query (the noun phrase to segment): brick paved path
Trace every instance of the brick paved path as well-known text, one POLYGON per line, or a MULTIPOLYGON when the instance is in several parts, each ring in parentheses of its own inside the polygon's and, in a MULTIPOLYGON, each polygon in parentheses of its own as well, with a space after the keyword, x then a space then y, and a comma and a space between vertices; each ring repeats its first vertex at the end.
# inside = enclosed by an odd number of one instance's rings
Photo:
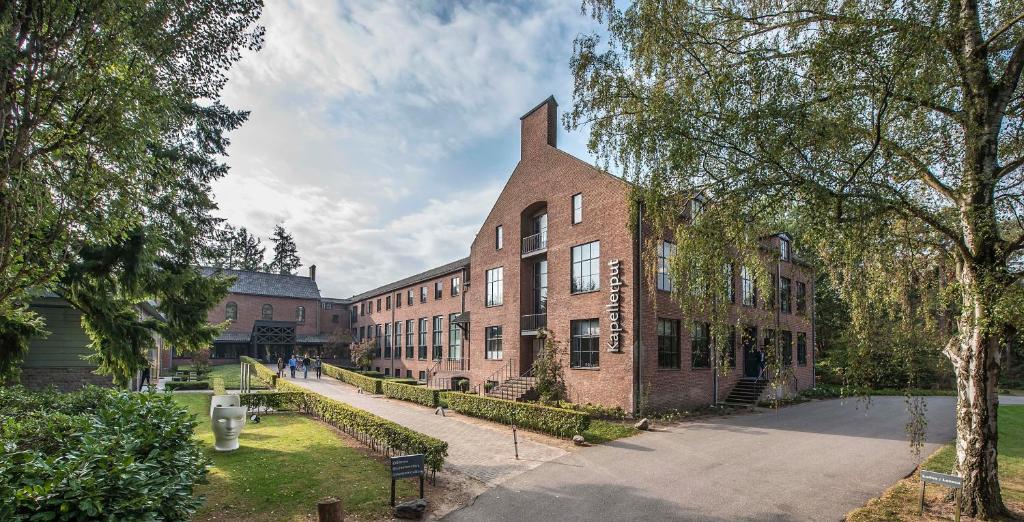
POLYGON ((420 405, 357 392, 356 388, 326 376, 317 381, 311 372, 309 380, 303 379, 299 373, 296 379, 287 378, 287 380, 316 392, 370 412, 414 430, 448 442, 449 446, 445 466, 493 486, 567 453, 564 449, 519 436, 519 460, 515 460, 511 429, 498 424, 484 423, 476 419, 471 420, 448 410, 446 418, 434 414, 434 410, 420 405))

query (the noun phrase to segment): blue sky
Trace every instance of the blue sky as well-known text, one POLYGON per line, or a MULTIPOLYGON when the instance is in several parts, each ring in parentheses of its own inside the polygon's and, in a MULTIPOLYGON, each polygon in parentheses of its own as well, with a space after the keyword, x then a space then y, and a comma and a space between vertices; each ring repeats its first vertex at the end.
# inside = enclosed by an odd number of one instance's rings
MULTIPOLYGON (((245 127, 231 134, 230 174, 214 185, 221 216, 265 239, 276 223, 282 223, 295 237, 304 266, 318 265, 317 279, 324 296, 345 297, 467 255, 471 241, 519 157, 519 116, 553 93, 564 112, 572 102, 569 64, 575 35, 597 29, 576 0, 551 0, 527 4, 506 2, 309 1, 268 1, 261 22, 266 28, 266 44, 260 53, 246 55, 233 71, 223 99, 233 108, 253 111, 245 127)), ((569 133, 559 128, 559 148, 591 162, 584 132, 569 133)))

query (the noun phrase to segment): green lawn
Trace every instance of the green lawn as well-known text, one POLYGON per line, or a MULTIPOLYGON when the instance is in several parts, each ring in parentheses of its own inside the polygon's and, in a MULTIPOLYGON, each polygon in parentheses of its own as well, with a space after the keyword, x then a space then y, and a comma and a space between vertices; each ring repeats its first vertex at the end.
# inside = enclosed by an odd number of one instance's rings
MULTIPOLYGON (((223 377, 226 390, 236 390, 240 388, 240 364, 227 364, 223 365, 211 366, 211 372, 209 377, 212 383, 213 377, 223 377)), ((253 389, 262 389, 266 387, 260 385, 254 374, 251 380, 251 385, 253 389)))
MULTIPOLYGON (((264 415, 260 424, 246 424, 240 438, 241 448, 233 452, 221 453, 213 450, 213 437, 208 420, 209 396, 204 394, 175 394, 175 400, 184 405, 201 421, 194 434, 201 441, 213 463, 209 475, 209 484, 197 486, 197 494, 206 496, 206 500, 196 517, 198 521, 251 520, 301 520, 316 519, 316 501, 329 496, 342 498, 347 519, 363 520, 378 519, 387 515, 390 483, 389 469, 385 463, 349 446, 329 427, 299 414, 283 413, 264 415)), ((414 499, 418 492, 412 480, 400 481, 398 493, 401 498, 414 499)))
POLYGON ((634 435, 640 432, 632 424, 598 419, 592 419, 589 427, 583 434, 585 441, 591 444, 599 444, 634 435))
MULTIPOLYGON (((1024 405, 1004 405, 999 407, 999 476, 1004 501, 1018 512, 1024 514, 1024 405)), ((920 482, 919 476, 917 472, 909 478, 900 481, 879 497, 871 500, 865 507, 848 513, 846 519, 851 522, 868 522, 898 520, 918 520, 917 511, 920 482)), ((955 464, 955 447, 951 444, 943 447, 930 456, 922 465, 921 469, 949 473, 955 464)), ((936 506, 949 504, 944 497, 944 487, 928 487, 928 506, 936 506)))

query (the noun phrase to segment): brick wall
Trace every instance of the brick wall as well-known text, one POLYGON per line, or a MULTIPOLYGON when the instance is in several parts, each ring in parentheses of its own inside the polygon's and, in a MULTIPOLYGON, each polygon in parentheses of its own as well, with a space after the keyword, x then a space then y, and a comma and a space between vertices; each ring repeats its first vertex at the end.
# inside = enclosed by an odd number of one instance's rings
POLYGON ((251 333, 255 321, 262 319, 262 306, 269 303, 273 308, 273 320, 290 321, 296 320, 296 307, 301 306, 305 307, 305 322, 296 326, 296 335, 315 335, 319 333, 318 325, 320 310, 319 300, 282 297, 262 296, 231 293, 208 313, 208 320, 212 323, 221 323, 226 319, 225 310, 228 302, 236 302, 238 307, 237 320, 232 322, 224 331, 229 332, 251 333))

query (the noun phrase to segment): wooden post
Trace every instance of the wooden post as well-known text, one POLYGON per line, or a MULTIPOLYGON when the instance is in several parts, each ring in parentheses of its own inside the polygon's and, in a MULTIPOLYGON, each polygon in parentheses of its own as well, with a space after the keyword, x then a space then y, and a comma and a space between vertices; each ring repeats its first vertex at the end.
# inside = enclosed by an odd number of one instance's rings
POLYGON ((317 506, 318 518, 319 522, 343 522, 344 518, 344 514, 342 500, 330 497, 329 498, 319 501, 317 506))
POLYGON ((955 505, 955 522, 960 522, 961 508, 961 489, 955 489, 955 499, 954 497, 955 505))
POLYGON ((919 515, 923 515, 923 511, 925 494, 925 483, 922 479, 921 484, 920 492, 919 511, 919 515))

